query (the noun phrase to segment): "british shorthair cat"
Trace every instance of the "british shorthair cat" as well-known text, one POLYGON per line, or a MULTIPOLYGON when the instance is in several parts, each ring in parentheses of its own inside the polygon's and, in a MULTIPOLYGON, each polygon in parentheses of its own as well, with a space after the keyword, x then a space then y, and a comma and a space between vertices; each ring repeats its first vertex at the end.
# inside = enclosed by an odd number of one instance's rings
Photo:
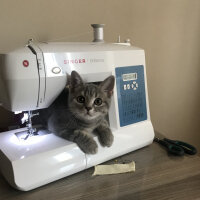
POLYGON ((72 71, 69 84, 69 88, 64 90, 62 93, 54 102, 49 108, 42 110, 40 114, 43 122, 46 120, 47 129, 55 134, 68 140, 76 143, 80 148, 84 152, 88 154, 94 154, 97 152, 98 148, 97 144, 93 138, 92 133, 96 134, 101 145, 109 147, 113 144, 113 135, 109 126, 108 120, 106 120, 111 102, 115 80, 114 76, 110 76, 98 85, 91 83, 85 83, 80 76, 76 71, 72 71))

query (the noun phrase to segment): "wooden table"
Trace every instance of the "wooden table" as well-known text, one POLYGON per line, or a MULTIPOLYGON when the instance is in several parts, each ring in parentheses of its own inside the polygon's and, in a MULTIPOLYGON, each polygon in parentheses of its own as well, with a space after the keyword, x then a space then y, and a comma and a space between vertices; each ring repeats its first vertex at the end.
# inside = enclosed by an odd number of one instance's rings
POLYGON ((50 184, 28 192, 24 192, 18 191, 10 187, 1 175, 0 178, 0 200, 68 200, 76 200, 80 199, 89 200, 106 200, 110 199, 131 200, 131 199, 138 200, 159 200, 166 199, 164 200, 184 199, 189 200, 200 199, 200 157, 196 156, 185 156, 183 157, 169 156, 163 148, 158 145, 160 144, 153 143, 152 145, 120 157, 106 163, 107 164, 128 162, 134 160, 136 163, 136 172, 116 175, 96 176, 92 176, 94 168, 89 169, 70 176, 50 184))

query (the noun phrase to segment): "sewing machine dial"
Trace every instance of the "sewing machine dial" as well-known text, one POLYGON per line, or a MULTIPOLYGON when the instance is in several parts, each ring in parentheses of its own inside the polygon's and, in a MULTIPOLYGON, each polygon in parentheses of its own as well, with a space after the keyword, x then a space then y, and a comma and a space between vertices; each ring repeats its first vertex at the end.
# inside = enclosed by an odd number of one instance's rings
POLYGON ((145 86, 144 73, 144 66, 140 65, 139 66, 135 66, 121 67, 116 68, 117 91, 119 112, 120 126, 124 126, 138 122, 142 121, 147 119, 146 102, 145 86))

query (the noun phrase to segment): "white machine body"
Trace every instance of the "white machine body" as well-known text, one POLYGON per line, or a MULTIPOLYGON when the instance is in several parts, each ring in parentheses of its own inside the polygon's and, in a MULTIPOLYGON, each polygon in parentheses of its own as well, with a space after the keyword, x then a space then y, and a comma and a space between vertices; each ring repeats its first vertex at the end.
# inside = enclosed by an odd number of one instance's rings
POLYGON ((67 74, 71 74, 71 71, 76 70, 83 78, 87 82, 98 82, 102 81, 111 74, 116 77, 116 83, 109 113, 109 121, 111 129, 114 135, 114 144, 110 147, 101 147, 96 137, 94 137, 98 144, 98 153, 94 155, 84 154, 76 144, 55 136, 53 133, 39 136, 32 136, 26 140, 22 140, 17 137, 16 133, 25 129, 21 129, 0 133, 0 164, 1 172, 9 183, 14 187, 21 190, 27 191, 75 173, 132 151, 143 147, 152 143, 154 137, 154 133, 150 117, 148 97, 145 58, 144 50, 131 46, 119 44, 93 43, 50 43, 46 44, 32 44, 7 54, 0 54, 0 101, 5 108, 14 112, 19 111, 36 110, 48 107, 62 91, 65 88, 67 80, 67 74))

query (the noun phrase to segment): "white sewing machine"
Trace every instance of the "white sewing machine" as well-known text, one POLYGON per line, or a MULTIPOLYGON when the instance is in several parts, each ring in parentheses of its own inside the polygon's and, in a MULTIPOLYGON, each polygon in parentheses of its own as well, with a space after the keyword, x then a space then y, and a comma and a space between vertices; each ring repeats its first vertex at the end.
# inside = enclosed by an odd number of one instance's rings
POLYGON ((108 44, 103 42, 103 29, 101 25, 93 25, 94 29, 95 40, 90 43, 37 43, 29 42, 27 46, 21 48, 9 53, 0 55, 0 101, 5 108, 13 112, 20 111, 28 111, 28 128, 21 129, 0 133, 0 168, 3 175, 8 182, 17 189, 27 191, 75 173, 111 159, 143 147, 152 143, 154 137, 154 133, 150 117, 147 88, 144 50, 132 46, 128 43, 124 43, 108 44), (114 143, 110 148, 102 147, 95 138, 98 144, 98 153, 94 155, 88 155, 83 153, 76 144, 58 137, 53 134, 48 134, 34 135, 34 128, 32 127, 31 120, 32 115, 31 111, 48 107, 65 87, 67 80, 66 73, 70 74, 75 69, 83 78, 86 82, 100 82, 113 73, 116 78, 116 83, 109 113, 109 120, 110 126, 114 135, 114 143), (22 138, 16 133, 23 132, 30 136, 26 139, 22 138))

